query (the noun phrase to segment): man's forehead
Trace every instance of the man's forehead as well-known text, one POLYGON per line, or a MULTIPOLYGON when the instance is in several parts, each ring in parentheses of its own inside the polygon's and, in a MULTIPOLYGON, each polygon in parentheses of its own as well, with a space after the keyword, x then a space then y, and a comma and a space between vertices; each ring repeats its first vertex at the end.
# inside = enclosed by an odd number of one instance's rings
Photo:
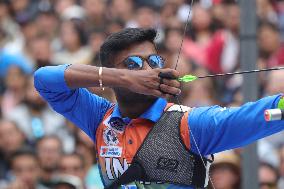
POLYGON ((125 58, 131 55, 138 55, 144 57, 146 57, 152 54, 158 53, 157 52, 154 44, 148 41, 144 41, 146 42, 137 43, 132 45, 128 48, 124 50, 117 54, 116 59, 116 60, 121 61, 125 58))

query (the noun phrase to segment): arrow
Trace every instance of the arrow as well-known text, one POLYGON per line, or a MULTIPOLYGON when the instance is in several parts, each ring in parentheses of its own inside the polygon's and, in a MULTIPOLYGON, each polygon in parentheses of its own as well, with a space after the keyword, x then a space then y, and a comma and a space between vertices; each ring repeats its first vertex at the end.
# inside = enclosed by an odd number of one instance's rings
POLYGON ((284 67, 276 67, 274 68, 260 69, 256 70, 242 71, 234 72, 230 73, 216 74, 211 74, 203 76, 196 76, 188 74, 178 78, 178 81, 183 82, 191 82, 197 79, 207 78, 218 77, 231 75, 244 74, 253 73, 269 71, 278 70, 284 70, 284 67))

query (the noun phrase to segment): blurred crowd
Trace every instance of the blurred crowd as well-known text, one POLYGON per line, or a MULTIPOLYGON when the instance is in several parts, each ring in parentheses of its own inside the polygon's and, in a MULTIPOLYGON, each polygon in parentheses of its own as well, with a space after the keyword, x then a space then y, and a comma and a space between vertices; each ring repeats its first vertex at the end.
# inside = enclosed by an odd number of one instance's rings
MULTIPOLYGON (((195 0, 192 8, 190 0, 0 0, 0 184, 0 188, 19 189, 44 189, 49 188, 92 189, 103 188, 99 174, 93 142, 73 124, 52 110, 43 100, 36 91, 33 84, 33 72, 43 66, 66 64, 79 64, 100 65, 98 54, 101 45, 107 36, 126 27, 153 27, 157 29, 158 33, 156 40, 158 52, 165 58, 167 67, 174 67, 179 55, 178 68, 181 75, 189 73, 200 76, 212 73, 220 73, 236 71, 240 70, 240 8, 234 0, 195 0), (190 24, 184 35, 184 28, 190 10, 190 24), (181 49, 182 39, 185 39, 181 49)), ((256 41, 258 45, 257 68, 266 68, 284 65, 284 1, 278 0, 256 0, 257 12, 257 29, 256 41)), ((230 76, 221 78, 199 80, 183 86, 181 96, 182 104, 193 107, 217 104, 224 106, 240 106, 243 102, 241 90, 242 82, 242 76, 230 76)), ((284 189, 284 137, 282 133, 259 141, 258 152, 261 163, 258 170, 261 189, 284 189)), ((242 149, 217 154, 211 170, 211 177, 216 189, 240 189, 241 175, 241 159, 242 149)), ((259 97, 275 94, 284 91, 284 71, 275 71, 258 74, 259 97)), ((115 98, 111 89, 101 91, 94 87, 88 90, 115 102, 115 98)))

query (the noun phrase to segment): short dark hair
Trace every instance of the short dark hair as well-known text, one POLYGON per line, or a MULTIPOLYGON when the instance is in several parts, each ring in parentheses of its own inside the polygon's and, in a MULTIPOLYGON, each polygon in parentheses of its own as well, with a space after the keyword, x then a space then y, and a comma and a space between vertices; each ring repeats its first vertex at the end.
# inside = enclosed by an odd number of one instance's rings
POLYGON ((46 135, 42 137, 37 140, 36 140, 35 144, 36 150, 37 153, 38 151, 39 146, 41 143, 42 142, 46 140, 51 140, 49 139, 54 140, 56 140, 58 143, 60 147, 60 153, 64 152, 63 151, 63 145, 61 139, 56 135, 46 135))
POLYGON ((81 164, 82 168, 81 166, 82 169, 85 168, 86 164, 85 160, 83 156, 83 155, 80 154, 76 152, 71 152, 73 153, 68 153, 62 154, 61 159, 65 158, 68 157, 66 158, 70 157, 74 157, 80 160, 81 164))
POLYGON ((116 33, 111 34, 110 36, 106 38, 105 42, 102 45, 100 49, 100 59, 102 66, 107 67, 113 67, 113 65, 110 61, 116 54, 134 44, 141 42, 148 41, 153 43, 154 45, 154 40, 157 34, 157 32, 155 29, 151 28, 143 29, 145 28, 126 28, 116 33))
POLYGON ((37 156, 35 152, 32 148, 28 146, 25 146, 17 150, 9 156, 9 164, 10 168, 12 168, 15 160, 16 159, 19 157, 24 156, 28 156, 32 158, 37 162, 38 162, 38 160, 37 156))

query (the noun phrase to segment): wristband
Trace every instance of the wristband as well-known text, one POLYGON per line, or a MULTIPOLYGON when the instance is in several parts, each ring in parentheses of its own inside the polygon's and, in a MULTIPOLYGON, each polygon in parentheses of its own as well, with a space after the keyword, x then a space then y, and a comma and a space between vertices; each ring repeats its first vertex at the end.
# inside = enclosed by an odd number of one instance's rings
POLYGON ((99 67, 99 85, 102 90, 104 90, 102 78, 102 70, 103 72, 102 67, 99 67))

